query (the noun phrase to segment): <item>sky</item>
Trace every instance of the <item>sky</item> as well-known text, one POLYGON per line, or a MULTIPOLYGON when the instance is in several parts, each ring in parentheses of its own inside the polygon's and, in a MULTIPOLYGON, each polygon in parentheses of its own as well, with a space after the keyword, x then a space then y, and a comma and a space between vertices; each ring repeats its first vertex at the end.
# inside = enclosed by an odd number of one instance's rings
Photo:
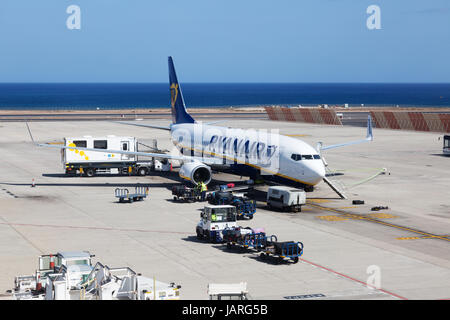
POLYGON ((167 56, 173 56, 179 80, 183 82, 317 82, 323 83, 342 82, 450 82, 450 0, 244 0, 32 0, 0 0, 0 82, 167 82, 167 56), (381 28, 370 30, 367 26, 367 7, 377 5, 380 9, 381 28), (68 29, 66 22, 70 15, 66 11, 72 4, 80 7, 80 29, 68 29))

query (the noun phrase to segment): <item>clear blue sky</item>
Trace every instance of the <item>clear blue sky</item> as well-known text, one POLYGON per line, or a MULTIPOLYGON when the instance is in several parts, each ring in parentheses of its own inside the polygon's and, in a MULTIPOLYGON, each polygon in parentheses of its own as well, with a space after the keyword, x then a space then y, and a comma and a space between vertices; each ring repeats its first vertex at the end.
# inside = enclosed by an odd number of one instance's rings
POLYGON ((0 82, 167 82, 167 55, 173 55, 180 80, 184 82, 450 82, 450 0, 445 0, 236 0, 0 0, 0 82), (373 3, 381 7, 381 30, 368 30, 366 26, 366 8, 373 3), (66 26, 67 7, 73 4, 81 6, 81 30, 68 30, 66 26))

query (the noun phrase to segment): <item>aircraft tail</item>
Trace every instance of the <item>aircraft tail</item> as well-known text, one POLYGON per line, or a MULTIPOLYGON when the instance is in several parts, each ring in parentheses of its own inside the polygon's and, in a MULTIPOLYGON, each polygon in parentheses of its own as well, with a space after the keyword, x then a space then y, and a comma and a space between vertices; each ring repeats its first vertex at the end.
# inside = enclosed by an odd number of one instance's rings
POLYGON ((173 62, 172 57, 168 57, 169 71, 169 76, 171 99, 171 106, 172 118, 173 124, 188 123, 193 123, 196 121, 187 113, 182 94, 181 88, 178 82, 173 62))

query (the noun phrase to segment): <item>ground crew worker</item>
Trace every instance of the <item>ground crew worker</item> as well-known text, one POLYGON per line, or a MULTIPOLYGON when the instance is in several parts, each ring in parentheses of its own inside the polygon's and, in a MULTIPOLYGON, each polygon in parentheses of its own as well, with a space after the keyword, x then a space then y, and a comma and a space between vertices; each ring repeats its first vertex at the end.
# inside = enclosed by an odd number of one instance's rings
POLYGON ((202 181, 201 184, 201 201, 205 201, 206 194, 207 188, 206 184, 202 181))

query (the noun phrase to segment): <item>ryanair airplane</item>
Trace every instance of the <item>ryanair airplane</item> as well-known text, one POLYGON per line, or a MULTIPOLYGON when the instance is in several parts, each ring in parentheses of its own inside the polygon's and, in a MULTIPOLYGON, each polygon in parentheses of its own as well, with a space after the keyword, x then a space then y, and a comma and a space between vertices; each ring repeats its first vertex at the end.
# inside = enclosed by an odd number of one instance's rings
POLYGON ((315 186, 323 180, 329 183, 325 177, 325 162, 321 157, 320 151, 373 140, 371 120, 369 115, 367 126, 367 134, 366 139, 323 147, 320 142, 316 149, 301 140, 265 130, 239 129, 213 125, 219 122, 205 123, 195 121, 186 109, 181 89, 177 79, 172 57, 168 57, 171 100, 172 123, 168 127, 133 123, 125 123, 140 126, 168 130, 171 135, 171 139, 181 154, 168 154, 74 147, 45 144, 37 144, 42 147, 65 148, 80 150, 144 156, 180 161, 182 165, 179 171, 180 177, 195 184, 202 182, 208 184, 212 178, 212 170, 250 177, 254 179, 259 178, 285 185, 302 188, 311 192, 315 186))

